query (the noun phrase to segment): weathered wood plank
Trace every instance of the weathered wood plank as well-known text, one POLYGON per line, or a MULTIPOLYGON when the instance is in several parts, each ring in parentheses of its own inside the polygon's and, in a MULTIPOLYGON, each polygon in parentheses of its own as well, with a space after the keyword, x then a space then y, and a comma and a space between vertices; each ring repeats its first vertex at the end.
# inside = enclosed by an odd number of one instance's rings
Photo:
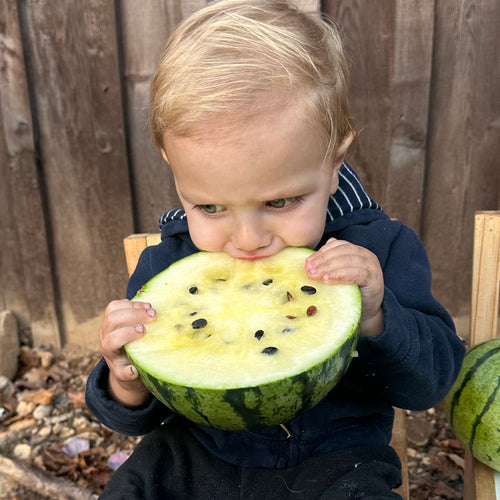
POLYGON ((91 345, 97 342, 100 319, 105 304, 113 298, 123 296, 126 282, 125 264, 121 243, 124 236, 132 232, 132 212, 122 110, 116 38, 114 4, 105 0, 90 0, 86 2, 44 1, 30 0, 22 3, 26 31, 27 49, 31 55, 31 66, 41 159, 45 184, 47 188, 47 207, 52 231, 55 268, 65 340, 91 345))
POLYGON ((136 230, 142 232, 158 231, 157 221, 162 214, 169 209, 180 205, 175 189, 173 177, 154 145, 149 132, 147 123, 148 119, 151 80, 161 53, 169 36, 184 16, 183 10, 187 8, 183 1, 173 0, 137 2, 133 0, 122 0, 120 8, 120 18, 124 59, 123 77, 125 85, 126 105, 125 113, 127 118, 129 150, 134 181, 133 190, 135 198, 136 230))
POLYGON ((395 12, 395 2, 384 1, 370 2, 347 0, 326 0, 324 10, 339 26, 351 69, 351 106, 355 126, 359 132, 358 140, 348 155, 348 159, 364 181, 372 197, 383 204, 385 199, 387 181, 391 130, 391 90, 394 50, 395 12))
POLYGON ((384 208, 391 216, 403 221, 418 233, 420 228, 427 145, 427 136, 434 25, 434 0, 397 0, 396 5, 395 20, 393 65, 390 94, 391 102, 389 149, 387 179, 383 198, 384 208))
POLYGON ((494 210, 500 208, 500 169, 498 165, 500 150, 500 47, 498 41, 498 27, 500 23, 500 4, 492 1, 461 0, 436 2, 435 41, 430 119, 430 134, 424 205, 422 236, 428 250, 434 273, 434 288, 437 298, 450 306, 454 315, 467 315, 469 311, 474 210, 494 210))
POLYGON ((31 330, 34 345, 49 344, 60 347, 60 339, 55 307, 55 301, 40 183, 38 176, 27 82, 18 17, 17 4, 8 0, 0 0, 0 197, 0 309, 10 309, 16 316, 22 328, 31 330))
POLYGON ((371 2, 333 1, 327 2, 327 13, 339 23, 350 62, 352 82, 351 89, 351 103, 355 124, 360 131, 358 141, 349 157, 355 168, 359 170, 371 193, 391 216, 403 221, 418 232, 420 225, 421 204, 425 169, 426 142, 433 32, 433 1, 420 2, 416 0, 371 2))

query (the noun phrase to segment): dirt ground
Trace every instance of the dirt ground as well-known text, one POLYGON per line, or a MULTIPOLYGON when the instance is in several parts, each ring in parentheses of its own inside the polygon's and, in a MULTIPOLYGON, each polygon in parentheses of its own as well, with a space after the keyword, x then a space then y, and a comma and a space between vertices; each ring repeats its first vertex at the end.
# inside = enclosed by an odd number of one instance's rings
MULTIPOLYGON (((19 372, 13 383, 0 376, 0 499, 37 500, 52 498, 87 500, 97 498, 116 467, 124 460, 137 444, 138 439, 123 436, 109 430, 96 421, 84 405, 84 392, 87 375, 99 358, 99 354, 68 348, 56 354, 49 350, 23 347, 19 372)), ((408 412, 408 457, 411 500, 462 499, 463 486, 464 451, 447 424, 441 406, 423 412, 408 412)))

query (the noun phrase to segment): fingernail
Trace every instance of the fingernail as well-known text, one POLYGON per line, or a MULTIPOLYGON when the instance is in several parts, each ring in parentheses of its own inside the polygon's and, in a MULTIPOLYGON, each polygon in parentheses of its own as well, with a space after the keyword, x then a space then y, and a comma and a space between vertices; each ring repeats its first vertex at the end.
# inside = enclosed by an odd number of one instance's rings
POLYGON ((135 331, 139 333, 144 333, 145 329, 143 325, 136 325, 135 327, 135 331))
POLYGON ((156 316, 156 312, 153 308, 147 310, 147 314, 151 317, 155 317, 156 316))
POLYGON ((317 270, 315 266, 311 263, 306 263, 306 269, 309 274, 316 274, 317 272, 317 270))

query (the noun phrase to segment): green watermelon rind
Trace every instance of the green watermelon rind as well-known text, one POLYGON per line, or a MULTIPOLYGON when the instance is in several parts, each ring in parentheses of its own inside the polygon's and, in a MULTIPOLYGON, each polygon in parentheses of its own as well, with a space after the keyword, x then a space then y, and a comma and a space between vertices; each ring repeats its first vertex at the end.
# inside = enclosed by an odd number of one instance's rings
POLYGON ((447 418, 454 433, 463 446, 477 459, 494 469, 500 471, 500 337, 480 343, 468 350, 464 359, 463 366, 457 379, 451 390, 444 400, 443 405, 447 418))
POLYGON ((160 381, 138 367, 141 378, 153 395, 175 412, 198 424, 229 430, 249 430, 278 425, 289 421, 300 413, 318 404, 336 385, 347 369, 356 348, 359 327, 357 325, 343 344, 330 356, 322 362, 297 375, 254 387, 230 389, 211 389, 187 387, 160 381))

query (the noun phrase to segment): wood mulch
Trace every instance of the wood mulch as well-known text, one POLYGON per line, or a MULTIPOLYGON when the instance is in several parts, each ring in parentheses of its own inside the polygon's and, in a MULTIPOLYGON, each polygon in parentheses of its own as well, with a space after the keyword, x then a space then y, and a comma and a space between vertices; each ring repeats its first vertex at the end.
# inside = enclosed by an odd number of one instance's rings
MULTIPOLYGON (((39 500, 50 498, 69 500, 95 500, 108 481, 114 470, 131 452, 138 442, 138 438, 127 437, 113 432, 99 423, 85 407, 84 394, 87 375, 101 355, 67 348, 57 354, 48 349, 22 347, 19 374, 13 382, 0 376, 0 499, 39 500)), ((441 407, 421 412, 408 412, 408 431, 409 441, 408 454, 411 500, 462 499, 464 460, 464 452, 448 426, 441 407)))

